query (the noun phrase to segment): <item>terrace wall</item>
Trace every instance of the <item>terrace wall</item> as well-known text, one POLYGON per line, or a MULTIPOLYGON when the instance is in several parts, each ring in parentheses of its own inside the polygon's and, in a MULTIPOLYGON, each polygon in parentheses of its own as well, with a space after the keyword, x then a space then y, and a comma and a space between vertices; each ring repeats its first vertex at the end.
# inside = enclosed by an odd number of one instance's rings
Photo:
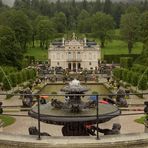
POLYGON ((4 134, 0 134, 0 148, 60 148, 58 147, 63 148, 148 148, 148 135, 147 133, 144 133, 140 134, 131 134, 112 136, 104 136, 99 140, 94 139, 97 137, 49 137, 42 137, 42 140, 37 140, 37 137, 29 136, 9 135, 4 134))

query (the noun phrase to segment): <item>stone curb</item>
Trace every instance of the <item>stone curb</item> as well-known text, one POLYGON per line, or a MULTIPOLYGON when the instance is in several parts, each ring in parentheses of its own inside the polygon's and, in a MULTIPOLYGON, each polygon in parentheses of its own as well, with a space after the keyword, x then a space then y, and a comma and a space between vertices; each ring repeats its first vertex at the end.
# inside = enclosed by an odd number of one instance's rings
POLYGON ((148 134, 144 133, 142 134, 127 134, 123 135, 105 136, 101 137, 101 139, 99 140, 94 139, 97 137, 42 137, 42 140, 37 140, 36 141, 37 137, 33 136, 24 136, 14 135, 0 134, 0 148, 59 148, 57 147, 64 148, 108 148, 148 148, 148 134))

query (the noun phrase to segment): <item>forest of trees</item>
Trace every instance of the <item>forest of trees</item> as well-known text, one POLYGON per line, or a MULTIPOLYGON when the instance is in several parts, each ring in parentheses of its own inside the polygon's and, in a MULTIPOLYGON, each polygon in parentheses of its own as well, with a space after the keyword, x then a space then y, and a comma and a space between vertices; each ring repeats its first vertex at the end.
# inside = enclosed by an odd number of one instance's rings
POLYGON ((94 1, 90 1, 84 0, 80 2, 73 0, 62 2, 59 0, 55 3, 51 3, 47 0, 15 0, 13 8, 10 8, 2 3, 2 0, 0 0, 0 63, 3 65, 8 65, 15 66, 20 68, 23 57, 23 55, 26 51, 29 45, 35 46, 35 41, 39 39, 41 48, 47 48, 50 40, 63 35, 69 32, 73 32, 82 33, 86 35, 94 37, 99 39, 102 47, 105 47, 105 40, 111 40, 115 29, 121 29, 121 36, 124 41, 127 42, 129 53, 131 53, 133 46, 136 41, 140 41, 145 44, 143 52, 147 54, 148 34, 148 1, 131 3, 132 4, 124 3, 113 3, 109 0, 102 2, 99 0, 94 1))

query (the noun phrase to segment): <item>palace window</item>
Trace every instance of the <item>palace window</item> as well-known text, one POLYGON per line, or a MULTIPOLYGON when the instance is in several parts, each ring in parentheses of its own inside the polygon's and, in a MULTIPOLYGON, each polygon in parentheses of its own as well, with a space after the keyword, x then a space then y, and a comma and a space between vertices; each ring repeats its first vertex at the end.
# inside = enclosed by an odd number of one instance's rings
POLYGON ((68 52, 68 60, 71 60, 72 56, 71 57, 71 52, 68 52))
POLYGON ((77 59, 80 60, 81 60, 81 57, 80 52, 77 52, 77 59))

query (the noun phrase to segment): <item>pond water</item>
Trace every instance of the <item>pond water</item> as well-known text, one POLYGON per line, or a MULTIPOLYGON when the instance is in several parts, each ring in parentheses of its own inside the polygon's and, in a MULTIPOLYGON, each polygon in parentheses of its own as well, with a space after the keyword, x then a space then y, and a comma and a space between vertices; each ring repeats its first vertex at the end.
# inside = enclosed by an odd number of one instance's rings
MULTIPOLYGON (((53 96, 55 92, 58 94, 64 95, 66 93, 59 91, 66 85, 62 84, 64 85, 60 84, 60 85, 55 84, 51 84, 46 86, 40 91, 40 94, 53 94, 53 96)), ((90 94, 91 96, 92 92, 97 92, 99 94, 110 94, 110 91, 102 84, 97 84, 99 85, 95 84, 91 84, 87 85, 81 85, 84 86, 89 89, 88 93, 87 91, 86 94, 90 94)), ((64 96, 58 96, 58 98, 64 98, 64 96)), ((54 97, 52 96, 50 97, 48 98, 50 99, 54 97)))

